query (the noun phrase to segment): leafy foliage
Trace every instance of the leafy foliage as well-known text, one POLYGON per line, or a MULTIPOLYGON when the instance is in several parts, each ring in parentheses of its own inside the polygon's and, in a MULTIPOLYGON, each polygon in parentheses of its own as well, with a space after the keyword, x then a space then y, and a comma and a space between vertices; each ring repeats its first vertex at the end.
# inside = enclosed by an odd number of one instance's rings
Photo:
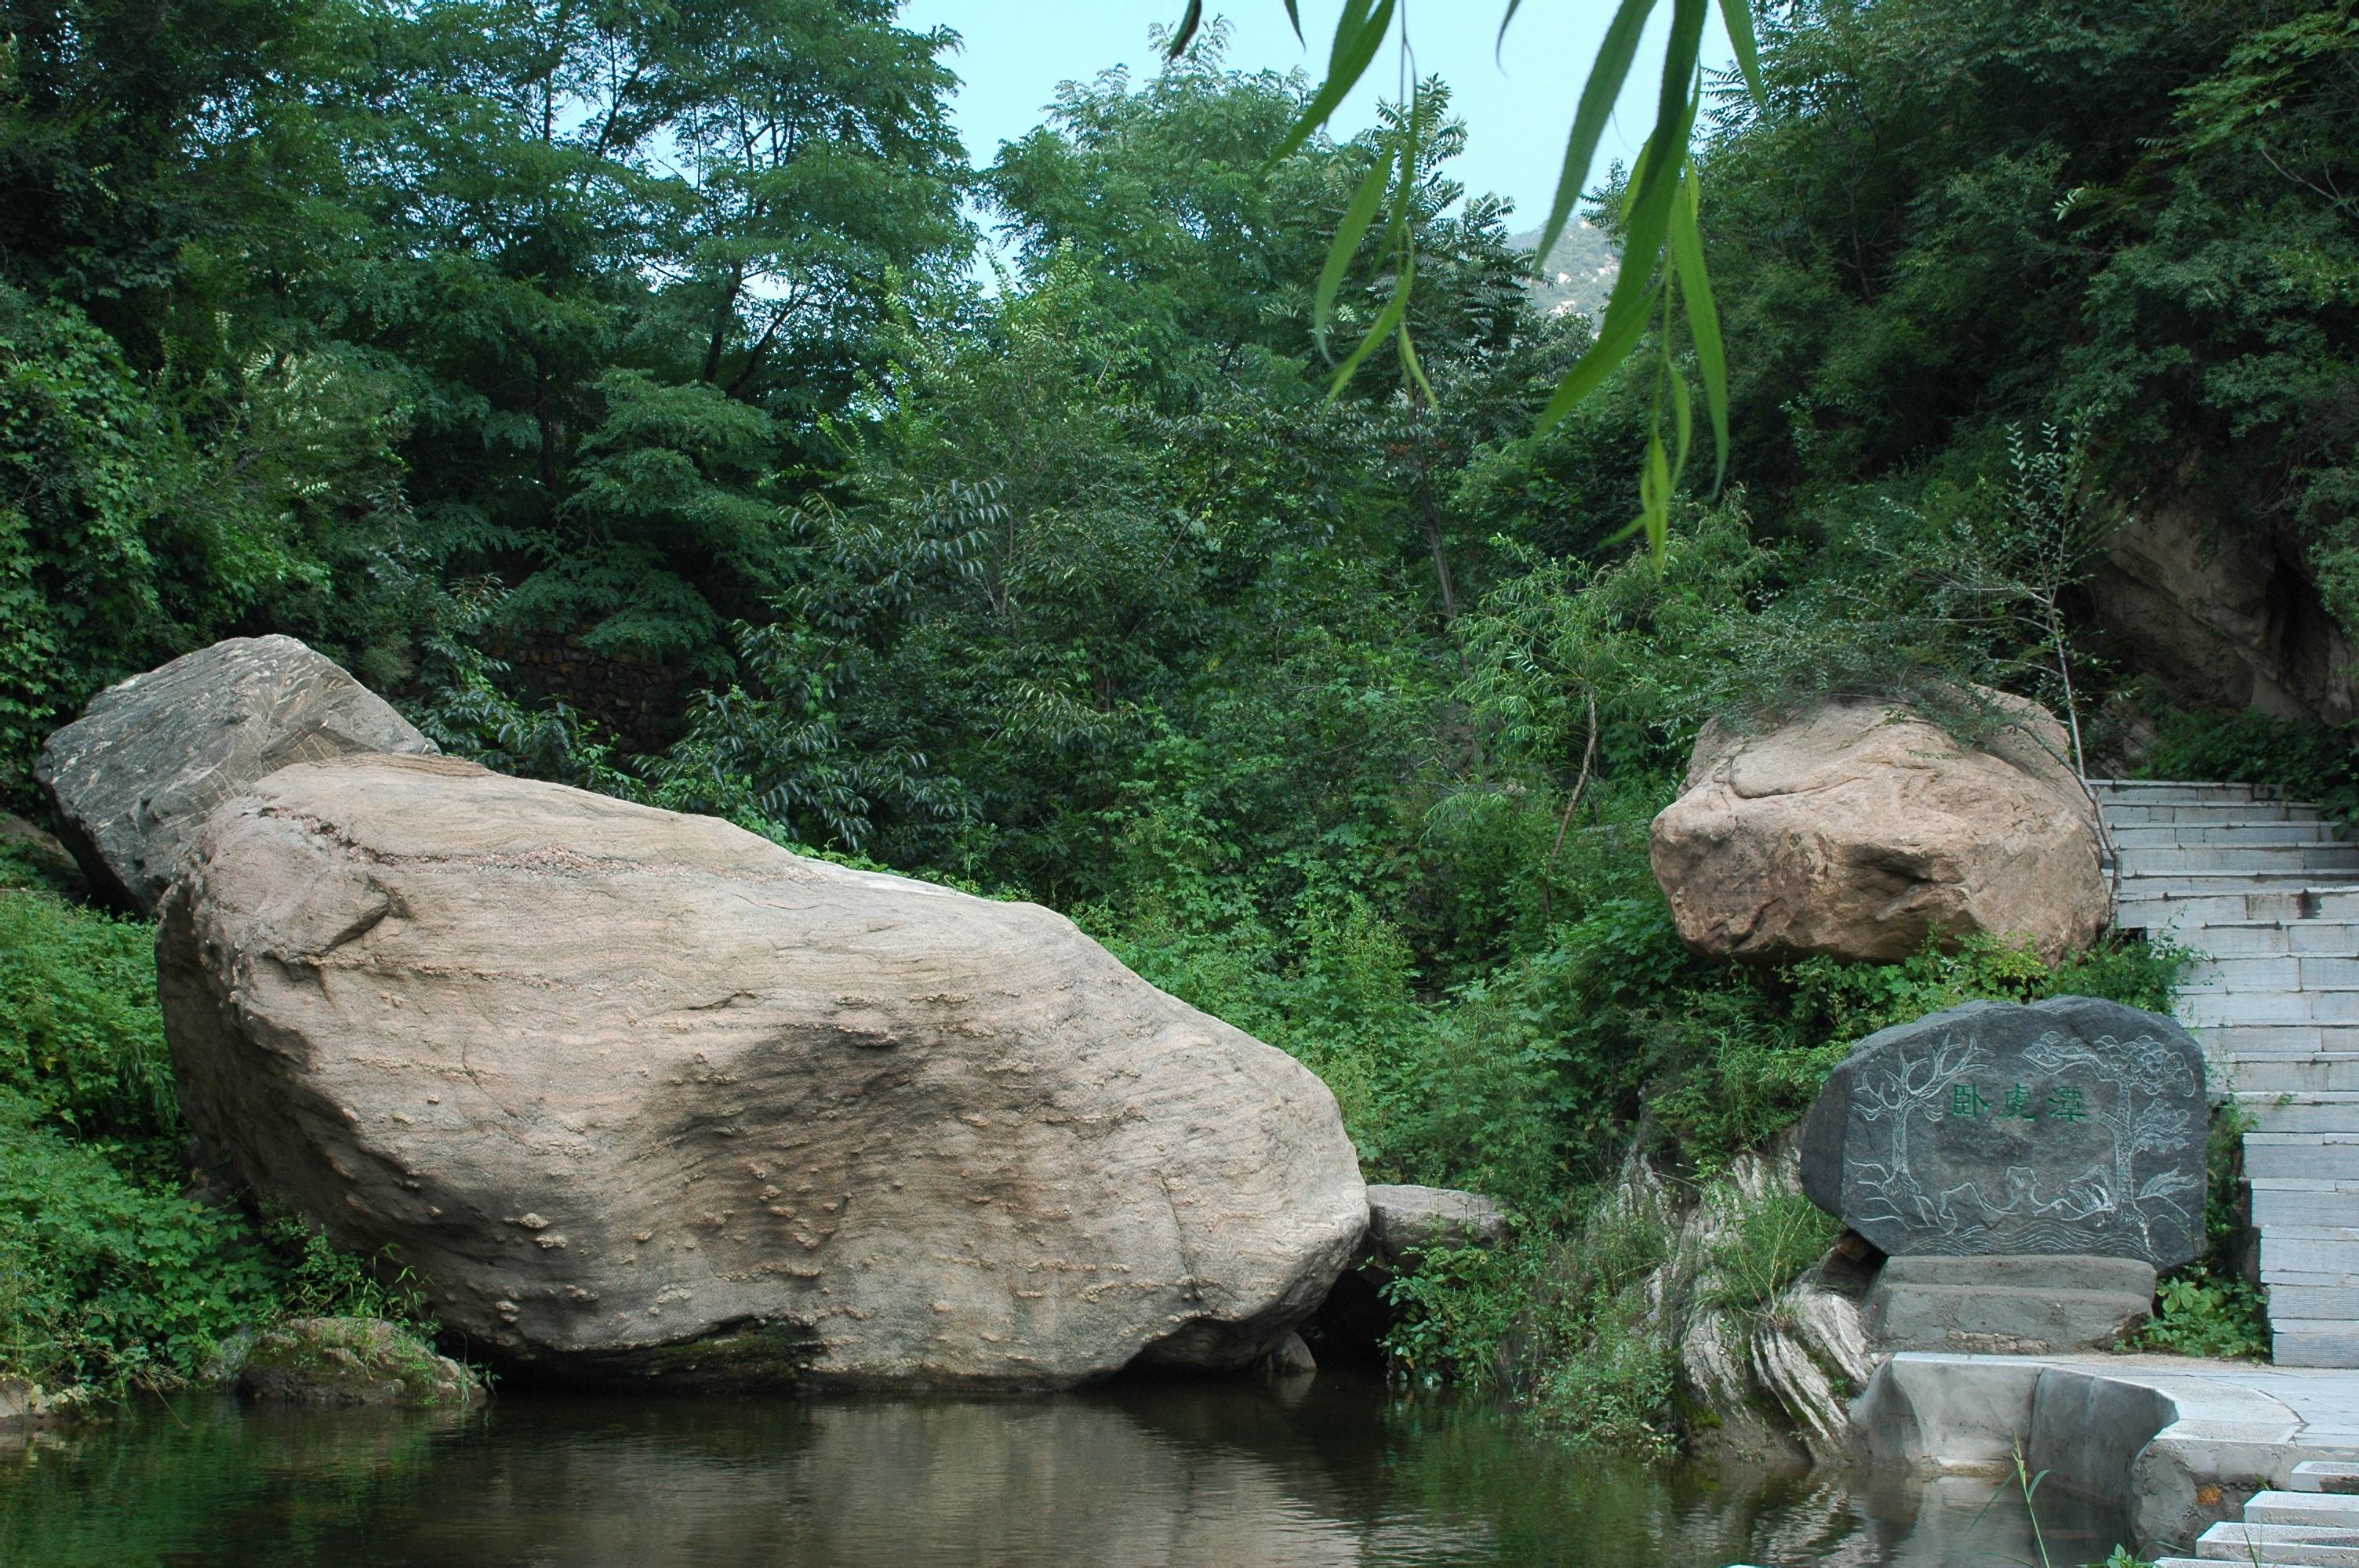
MULTIPOLYGON (((1434 80, 1345 143, 1317 131, 1329 85, 1229 65, 1214 22, 1156 72, 1066 85, 1038 128, 970 173, 944 114, 949 35, 900 28, 886 0, 786 0, 590 10, 530 1, 136 6, 70 0, 18 17, 0 75, 0 795, 25 809, 40 739, 99 687, 218 635, 280 630, 310 639, 401 704, 446 749, 505 770, 732 819, 779 842, 1065 908, 1152 979, 1300 1056, 1332 1084, 1370 1175, 1484 1188, 1519 1212, 1518 1241, 1404 1280, 1401 1357, 1416 1375, 1508 1389, 1574 1435, 1661 1449, 1677 1425, 1641 1281, 1664 1242, 1606 1197, 1630 1148, 1698 1183, 1796 1118, 1850 1042, 1958 1000, 2084 992, 2162 1006, 2180 954, 2122 945, 2052 965, 1999 936, 1875 966, 1744 969, 1698 959, 1678 941, 1645 849, 1703 725, 1767 723, 1830 694, 1909 701, 1970 742, 1994 742, 2027 697, 2076 722, 2083 759, 2349 791, 2347 736, 2257 719, 2171 719, 2092 609, 2107 529, 2147 505, 2186 502, 2305 568, 2337 625, 2359 624, 2353 540, 2348 5, 1926 0, 1727 8, 1760 23, 1758 86, 1672 71, 1660 144, 1592 195, 1628 259, 1600 323, 1536 314, 1505 204, 1453 178, 1466 133, 1434 80), (1679 472, 1723 404, 1730 489, 1708 502, 1679 472), (988 290, 965 275, 970 209, 1010 243, 988 290), (1397 355, 1407 380, 1335 374, 1358 346, 1397 355), (1636 470, 1653 549, 1623 545, 1636 470)), ((398 1305, 388 1287, 290 1231, 255 1237, 187 1202, 140 929, 17 892, 0 895, 0 1087, 13 1097, 17 1360, 106 1382, 185 1375, 203 1336, 284 1302, 398 1305)), ((1353 5, 1337 59, 1370 60, 1397 7, 1353 5)), ((1629 66, 1647 0, 1633 0, 1600 82, 1629 66)), ((1675 49, 1706 7, 1674 0, 1675 49)))
POLYGON ((259 1236, 237 1211, 209 1207, 181 1192, 189 1172, 157 998, 151 927, 74 906, 51 892, 0 884, 0 1373, 57 1390, 120 1395, 135 1388, 164 1390, 203 1377, 224 1338, 278 1314, 382 1315, 423 1324, 422 1302, 395 1267, 372 1270, 284 1220, 259 1236))

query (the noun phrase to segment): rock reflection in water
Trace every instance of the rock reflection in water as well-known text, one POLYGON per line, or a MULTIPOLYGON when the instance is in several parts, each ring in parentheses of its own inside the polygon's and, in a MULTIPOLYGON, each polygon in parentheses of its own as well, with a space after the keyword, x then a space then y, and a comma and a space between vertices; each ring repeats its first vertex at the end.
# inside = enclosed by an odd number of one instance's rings
MULTIPOLYGON (((1864 1487, 1855 1477, 1782 1476, 1614 1465, 1537 1440, 1485 1412, 1396 1402, 1377 1385, 1329 1375, 1290 1400, 1252 1385, 1146 1386, 1050 1400, 622 1400, 509 1396, 474 1417, 243 1412, 231 1401, 190 1400, 177 1414, 47 1435, 0 1471, 0 1563, 16 1565, 155 1563, 519 1564, 911 1568, 938 1563, 1030 1565, 1614 1564, 1618 1568, 1972 1563, 2028 1557, 2018 1505, 1975 1520, 1992 1485, 1864 1487)), ((2103 1557, 2104 1525, 2059 1501, 2043 1507, 2058 1563, 2103 1557)))

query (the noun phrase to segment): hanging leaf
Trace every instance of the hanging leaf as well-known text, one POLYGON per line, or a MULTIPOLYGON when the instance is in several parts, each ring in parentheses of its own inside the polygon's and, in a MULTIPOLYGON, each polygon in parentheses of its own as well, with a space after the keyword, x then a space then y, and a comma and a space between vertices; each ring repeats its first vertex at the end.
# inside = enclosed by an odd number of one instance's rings
POLYGON ((1202 19, 1202 0, 1190 0, 1185 12, 1167 49, 1167 59, 1176 60, 1184 53, 1199 28, 1202 19))
POLYGON ((1328 337, 1336 295, 1389 187, 1397 152, 1389 146, 1379 155, 1360 185, 1332 243, 1313 297, 1313 335, 1322 354, 1328 354, 1328 337))
POLYGON ((1685 172, 1683 198, 1676 208, 1671 237, 1673 255, 1680 285, 1686 297, 1685 319, 1703 384, 1706 406, 1712 426, 1718 456, 1712 489, 1716 492, 1724 481, 1730 440, 1727 372, 1716 307, 1705 265, 1699 226, 1700 185, 1691 160, 1685 172))
POLYGON ((1568 141, 1555 196, 1537 248, 1544 257, 1560 237, 1583 191, 1591 162, 1627 76, 1647 22, 1658 0, 1623 0, 1604 37, 1582 92, 1568 141))
MULTIPOLYGON (((1721 0, 1720 7, 1724 27, 1749 92, 1757 103, 1766 104, 1767 97, 1760 68, 1757 42, 1749 0, 1721 0)), ((1288 11, 1292 11, 1293 0, 1288 0, 1288 11)))
POLYGON ((1332 380, 1328 395, 1330 402, 1336 398, 1367 356, 1387 338, 1405 318, 1414 273, 1399 278, 1393 296, 1352 353, 1337 370, 1332 380))
MULTIPOLYGON (((1725 481, 1731 445, 1727 357, 1701 241, 1700 177, 1689 149, 1702 100, 1701 37, 1716 4, 1747 87, 1756 103, 1767 103, 1750 0, 1672 0, 1655 123, 1629 172, 1622 210, 1622 265, 1593 341, 1558 384, 1535 421, 1535 436, 1554 427, 1629 359, 1653 327, 1660 347, 1641 474, 1639 515, 1616 538, 1643 529, 1658 554, 1666 546, 1672 498, 1689 466, 1694 434, 1694 389, 1674 353, 1678 323, 1684 319, 1714 443, 1714 490, 1725 481)), ((1338 293, 1374 222, 1387 180, 1395 192, 1385 247, 1396 259, 1395 294, 1330 382, 1333 398, 1375 349, 1397 330, 1404 383, 1430 405, 1438 401, 1405 324, 1415 269, 1410 218, 1420 117, 1413 97, 1397 153, 1381 156, 1356 191, 1329 252, 1314 295, 1313 332, 1323 353, 1338 293)), ((1619 0, 1582 88, 1538 251, 1543 256, 1560 238, 1582 196, 1588 171, 1658 0, 1619 0)), ((1344 0, 1331 51, 1328 73, 1268 161, 1274 167, 1324 124, 1360 79, 1391 26, 1397 0, 1344 0)), ((1522 0, 1505 0, 1495 55, 1522 0)), ((1295 0, 1286 0, 1288 14, 1300 34, 1295 0)))
POLYGON ((1332 47, 1328 73, 1299 118, 1291 125, 1264 166, 1272 168, 1299 147, 1316 129, 1324 124, 1363 75, 1390 27, 1397 0, 1378 0, 1372 12, 1367 0, 1345 0, 1332 47))

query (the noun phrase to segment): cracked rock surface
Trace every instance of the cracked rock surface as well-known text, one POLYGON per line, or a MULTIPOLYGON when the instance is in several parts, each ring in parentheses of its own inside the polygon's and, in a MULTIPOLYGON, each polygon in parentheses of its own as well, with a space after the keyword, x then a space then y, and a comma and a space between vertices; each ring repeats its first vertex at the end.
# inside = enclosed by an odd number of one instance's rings
POLYGON ((725 1384, 1056 1388, 1145 1363, 1242 1368, 1281 1342, 1317 1306, 1365 1229, 1368 1199, 1332 1094, 1293 1059, 1152 988, 1054 913, 802 859, 718 819, 680 816, 435 757, 368 756, 281 769, 212 813, 166 901, 158 946, 167 1023, 186 1113, 219 1163, 263 1194, 291 1202, 349 1249, 387 1248, 426 1280, 444 1325, 512 1361, 580 1378, 725 1384))
POLYGON ((1872 702, 1826 701, 1785 726, 1750 736, 1709 723, 1695 746, 1683 792, 1651 825, 1650 860, 1687 946, 1708 955, 1767 962, 1821 954, 1849 961, 1896 962, 1920 949, 1930 932, 1954 938, 1983 932, 2031 942, 2049 960, 2095 941, 2111 916, 2094 804, 2068 764, 2070 740, 2052 716, 2023 699, 1989 694, 2010 723, 1979 746, 1966 746, 1925 719, 1872 702))
POLYGON ((54 805, 60 837, 99 893, 142 914, 151 914, 172 879, 180 856, 212 808, 282 766, 362 752, 433 753, 434 744, 337 665, 290 636, 226 639, 107 688, 92 699, 81 719, 55 732, 45 745, 35 773, 54 805))

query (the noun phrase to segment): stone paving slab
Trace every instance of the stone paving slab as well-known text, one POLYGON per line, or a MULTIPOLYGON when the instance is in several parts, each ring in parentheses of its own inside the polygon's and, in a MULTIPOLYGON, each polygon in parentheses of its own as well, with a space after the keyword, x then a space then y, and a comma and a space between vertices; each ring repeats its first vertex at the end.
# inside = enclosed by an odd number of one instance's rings
POLYGON ((1924 1473, 2006 1473, 2019 1445, 2034 1469, 2049 1471, 2051 1485, 2089 1495, 2126 1498, 2141 1541, 2190 1547, 2209 1525, 2234 1517, 2254 1495, 2297 1488, 2296 1466, 2323 1460, 2359 1467, 2359 1370, 2308 1369, 2160 1356, 2083 1355, 2027 1357, 1929 1353, 1897 1354, 1880 1369, 1852 1410, 1869 1462, 1924 1473))

